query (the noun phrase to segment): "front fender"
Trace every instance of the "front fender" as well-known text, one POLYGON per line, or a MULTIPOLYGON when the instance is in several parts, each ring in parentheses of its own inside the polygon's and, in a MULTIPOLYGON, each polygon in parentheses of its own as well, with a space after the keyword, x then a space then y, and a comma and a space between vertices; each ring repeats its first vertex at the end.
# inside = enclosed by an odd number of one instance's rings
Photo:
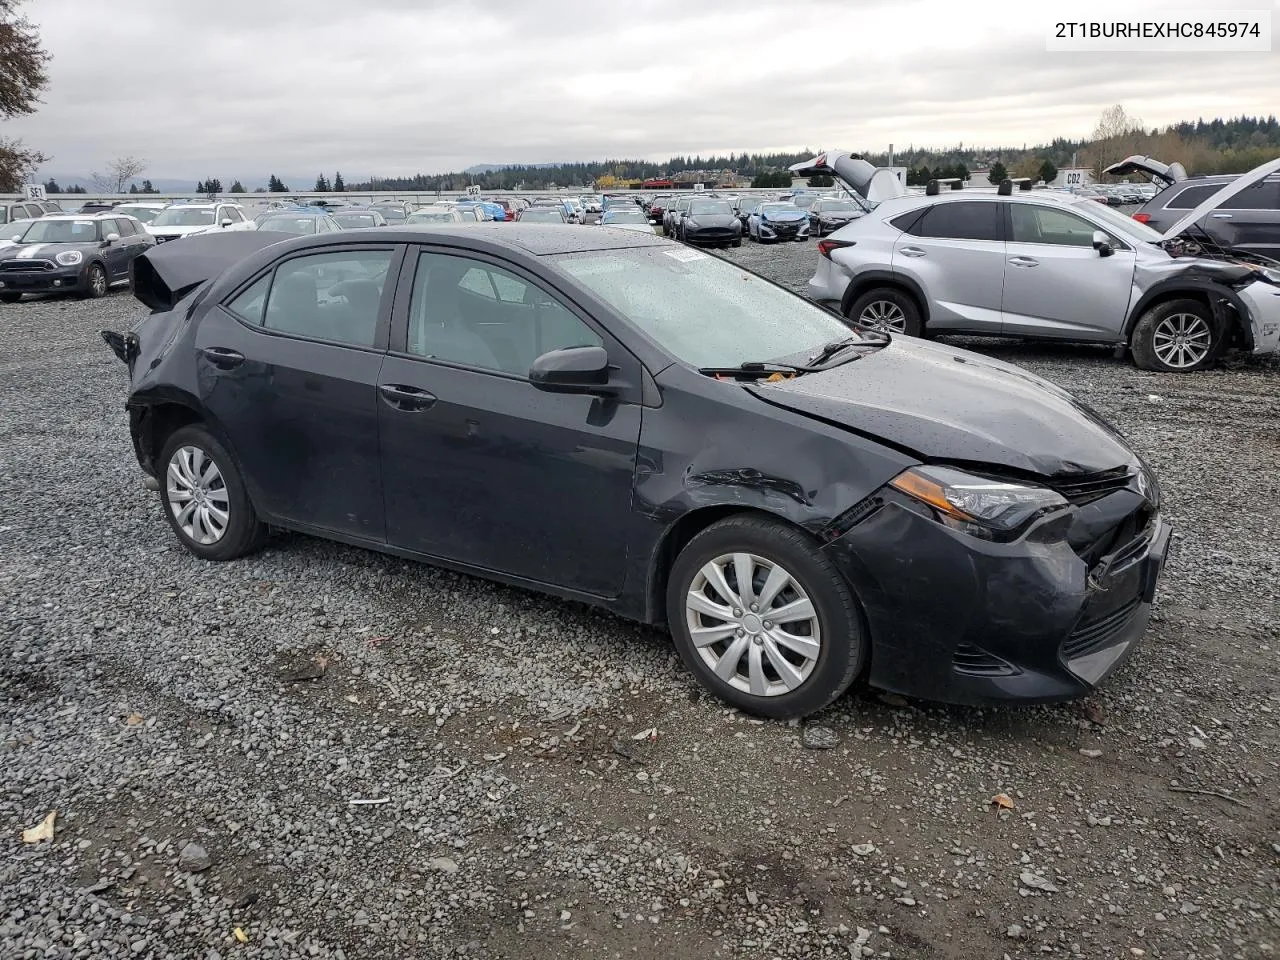
POLYGON ((1225 285, 1203 277, 1172 277, 1153 284, 1144 291, 1130 311, 1124 329, 1126 342, 1141 316, 1155 303, 1181 296, 1189 296, 1195 298, 1207 298, 1217 314, 1219 301, 1224 301, 1232 306, 1240 320, 1241 330, 1251 350, 1253 345, 1252 312, 1236 291, 1225 285))

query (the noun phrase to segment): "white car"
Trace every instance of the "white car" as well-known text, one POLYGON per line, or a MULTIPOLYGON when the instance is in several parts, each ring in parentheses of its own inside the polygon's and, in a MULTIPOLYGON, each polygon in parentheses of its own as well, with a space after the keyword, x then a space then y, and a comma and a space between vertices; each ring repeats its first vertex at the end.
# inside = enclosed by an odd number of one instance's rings
POLYGON ((150 223, 163 211, 172 205, 164 201, 139 201, 123 203, 112 208, 111 212, 131 216, 145 225, 150 223))
POLYGON ((603 207, 602 198, 598 196, 582 196, 579 201, 584 212, 590 214, 598 214, 603 212, 603 207))
POLYGON ((651 235, 655 233, 655 221, 651 221, 638 207, 635 212, 624 210, 614 209, 604 213, 598 223, 601 226, 644 233, 651 235))
POLYGON ((160 243, 188 236, 221 230, 252 230, 256 228, 253 221, 246 218, 240 205, 232 202, 205 202, 201 203, 179 203, 168 206, 146 225, 148 231, 160 243))

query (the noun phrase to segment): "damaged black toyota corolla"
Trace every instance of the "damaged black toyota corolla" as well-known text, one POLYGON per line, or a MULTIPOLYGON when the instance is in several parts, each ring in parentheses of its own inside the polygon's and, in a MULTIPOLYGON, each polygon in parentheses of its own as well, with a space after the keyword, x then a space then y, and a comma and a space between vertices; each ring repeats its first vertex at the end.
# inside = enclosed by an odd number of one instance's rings
POLYGON ((1083 695, 1124 661, 1144 630, 1169 539, 1154 477, 1113 428, 1064 391, 1015 367, 951 348, 864 331, 735 265, 654 236, 517 226, 372 231, 285 240, 262 232, 194 238, 147 253, 134 272, 135 293, 155 311, 129 334, 103 333, 132 374, 128 409, 138 461, 157 482, 165 515, 185 547, 207 560, 231 560, 263 544, 268 526, 298 530, 602 606, 626 617, 668 626, 687 665, 718 696, 752 713, 787 718, 823 708, 862 674, 883 690, 951 702, 1048 701, 1083 695))

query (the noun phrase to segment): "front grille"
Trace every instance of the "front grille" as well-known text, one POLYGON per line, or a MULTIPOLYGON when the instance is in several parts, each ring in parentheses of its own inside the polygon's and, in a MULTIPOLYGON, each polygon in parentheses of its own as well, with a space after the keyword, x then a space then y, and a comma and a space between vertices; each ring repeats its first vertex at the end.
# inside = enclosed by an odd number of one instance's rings
POLYGON ((1068 478, 1051 478, 1049 485, 1071 503, 1078 505, 1084 505, 1128 486, 1133 476, 1128 467, 1119 467, 1110 470, 1068 478))
POLYGON ((1015 675, 1020 671, 1008 662, 975 646, 968 644, 959 644, 953 656, 953 668, 956 672, 978 677, 998 677, 1015 675))
POLYGON ((166 242, 172 240, 178 239, 178 236, 158 235, 155 237, 157 244, 166 242))
POLYGON ((785 223, 769 222, 764 225, 773 231, 779 236, 793 236, 799 231, 800 225, 797 223, 785 223))
POLYGON ((1135 597, 1119 609, 1100 618, 1080 624, 1062 645, 1062 655, 1067 661, 1093 653, 1110 645, 1129 625, 1138 611, 1141 604, 1140 597, 1135 597))
POLYGON ((55 269, 55 264, 51 261, 43 259, 8 259, 0 262, 0 270, 7 271, 22 271, 26 272, 37 271, 51 271, 55 269))

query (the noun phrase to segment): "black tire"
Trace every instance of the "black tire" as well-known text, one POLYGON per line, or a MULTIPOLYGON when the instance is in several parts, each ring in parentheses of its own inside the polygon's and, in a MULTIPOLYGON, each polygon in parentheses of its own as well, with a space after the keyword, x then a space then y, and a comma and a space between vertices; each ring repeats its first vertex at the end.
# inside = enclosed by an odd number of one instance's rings
POLYGON ((18 292, 2 292, 0 295, 0 302, 8 304, 13 304, 19 302, 22 296, 22 294, 18 292))
POLYGON ((903 328, 892 332, 904 333, 910 336, 919 337, 924 334, 924 325, 920 310, 913 297, 898 288, 890 287, 881 287, 868 290, 853 300, 846 314, 849 319, 858 322, 867 308, 876 303, 885 303, 894 305, 901 311, 903 319, 903 328))
MULTIPOLYGON (((868 645, 857 602, 849 584, 805 532, 784 523, 756 516, 742 515, 721 520, 694 537, 678 556, 670 572, 666 602, 669 628, 681 657, 700 683, 719 697, 746 712, 778 719, 808 715, 830 704, 848 688, 866 664, 868 645), (718 677, 691 638, 686 599, 704 567, 719 556, 745 552, 782 567, 811 600, 821 638, 818 653, 807 676, 796 688, 772 695, 753 694, 718 677)), ((734 636, 707 646, 708 656, 724 655, 729 644, 745 642, 734 636)), ((753 592, 758 592, 767 576, 764 566, 754 570, 753 592)), ((750 660, 751 640, 747 640, 737 661, 739 667, 750 660)), ((793 595, 787 587, 769 609, 793 595)), ((770 664, 774 683, 781 683, 780 676, 770 664)), ((762 662, 769 663, 767 652, 761 645, 762 662)))
POLYGON ((1187 298, 1166 301, 1150 308, 1140 317, 1131 334, 1130 348, 1136 367, 1151 371, 1185 373, 1207 369, 1215 363, 1222 353, 1226 340, 1226 331, 1208 306, 1200 301, 1187 298), (1204 343, 1205 353, 1197 360, 1185 362, 1181 364, 1166 361, 1157 350, 1157 337, 1169 336, 1169 327, 1180 317, 1193 317, 1199 320, 1208 339, 1207 343, 1200 337, 1187 339, 1187 349, 1199 352, 1200 345, 1204 343))
POLYGON ((735 248, 740 248, 742 244, 742 240, 740 237, 732 240, 731 246, 735 248))
POLYGON ((104 267, 99 262, 90 264, 86 272, 86 284, 83 294, 84 298, 95 299, 105 296, 109 287, 107 275, 104 267))
POLYGON ((255 551, 265 543, 267 532, 265 525, 261 523, 249 499, 235 462, 223 445, 201 424, 193 424, 179 428, 166 440, 156 464, 160 488, 159 495, 165 516, 183 546, 192 553, 206 560, 223 561, 235 559, 255 551), (210 492, 223 492, 226 497, 216 502, 226 502, 228 519, 220 536, 211 543, 201 543, 183 529, 170 502, 169 466, 176 452, 185 447, 193 447, 214 463, 221 476, 221 487, 214 486, 210 492))

